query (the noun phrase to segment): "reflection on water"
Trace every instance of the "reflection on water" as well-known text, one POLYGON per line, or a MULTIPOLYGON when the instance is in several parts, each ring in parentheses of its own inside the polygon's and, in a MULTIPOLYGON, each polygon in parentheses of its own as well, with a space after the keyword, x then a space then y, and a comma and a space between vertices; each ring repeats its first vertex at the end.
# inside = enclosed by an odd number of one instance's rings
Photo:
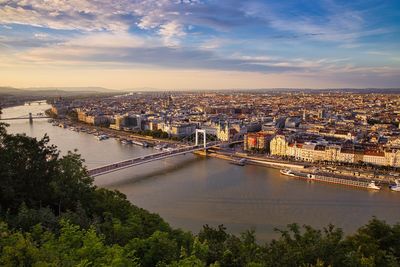
MULTIPOLYGON (((353 231, 374 216, 392 223, 400 221, 400 193, 384 190, 376 192, 336 185, 317 183, 310 183, 281 175, 278 170, 255 166, 242 167, 230 164, 225 161, 191 155, 184 155, 139 166, 97 177, 95 181, 96 185, 119 190, 127 195, 128 199, 138 206, 159 214, 173 226, 196 232, 205 224, 216 225, 225 224, 231 232, 237 233, 252 227, 256 228, 258 239, 267 240, 275 236, 273 228, 281 228, 290 223, 308 224, 320 228, 332 223, 343 228, 347 231, 353 231)), ((100 141, 85 133, 79 133, 52 126, 44 120, 37 120, 31 125, 26 121, 12 121, 9 132, 20 133, 24 132, 29 136, 40 137, 47 133, 53 142, 64 152, 77 148, 89 167, 101 166, 108 163, 155 152, 151 149, 145 149, 135 146, 125 146, 112 139, 100 141)), ((4 110, 4 116, 24 115, 30 112, 41 112, 45 107, 32 105, 4 110)))

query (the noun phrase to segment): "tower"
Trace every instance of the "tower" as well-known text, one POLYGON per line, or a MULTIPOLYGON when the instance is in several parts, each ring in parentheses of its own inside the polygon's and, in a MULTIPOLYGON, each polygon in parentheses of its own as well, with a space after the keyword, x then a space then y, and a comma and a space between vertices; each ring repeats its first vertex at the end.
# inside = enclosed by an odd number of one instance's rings
POLYGON ((195 134, 195 145, 198 146, 199 144, 199 134, 200 132, 203 136, 203 145, 205 149, 207 144, 206 141, 206 130, 202 129, 196 129, 195 134))

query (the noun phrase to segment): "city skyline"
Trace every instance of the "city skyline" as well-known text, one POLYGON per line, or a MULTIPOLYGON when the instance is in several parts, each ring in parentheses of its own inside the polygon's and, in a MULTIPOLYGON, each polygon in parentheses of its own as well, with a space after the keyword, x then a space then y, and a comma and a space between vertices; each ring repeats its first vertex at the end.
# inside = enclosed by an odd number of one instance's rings
POLYGON ((283 1, 278 2, 254 1, 132 1, 23 1, 0 1, 0 85, 22 87, 51 86, 57 87, 94 86, 121 89, 150 87, 169 89, 186 89, 207 88, 212 89, 293 87, 297 88, 370 87, 398 87, 400 81, 399 26, 399 4, 394 1, 353 1, 349 4, 345 1, 283 1))

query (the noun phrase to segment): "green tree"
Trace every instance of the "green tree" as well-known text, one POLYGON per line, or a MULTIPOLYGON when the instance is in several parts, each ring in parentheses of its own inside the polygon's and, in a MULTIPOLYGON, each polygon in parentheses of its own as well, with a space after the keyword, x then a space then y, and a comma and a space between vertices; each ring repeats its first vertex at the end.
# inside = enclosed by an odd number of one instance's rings
POLYGON ((130 241, 128 245, 125 248, 131 257, 136 258, 140 258, 142 266, 148 267, 155 266, 160 266, 163 264, 169 264, 175 259, 178 252, 178 248, 176 242, 168 237, 168 234, 164 232, 156 231, 149 238, 143 239, 136 238, 130 241))

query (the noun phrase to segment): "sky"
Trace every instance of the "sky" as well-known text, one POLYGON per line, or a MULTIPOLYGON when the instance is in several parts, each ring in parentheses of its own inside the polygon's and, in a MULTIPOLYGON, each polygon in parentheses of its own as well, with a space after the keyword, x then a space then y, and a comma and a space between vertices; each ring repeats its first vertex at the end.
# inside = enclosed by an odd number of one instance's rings
POLYGON ((144 88, 175 89, 296 88, 323 88, 400 87, 400 0, 319 0, 286 0, 272 1, 250 0, 246 1, 234 0, 93 0, 0 0, 0 86, 26 87, 55 86, 99 86, 116 89, 144 88))

